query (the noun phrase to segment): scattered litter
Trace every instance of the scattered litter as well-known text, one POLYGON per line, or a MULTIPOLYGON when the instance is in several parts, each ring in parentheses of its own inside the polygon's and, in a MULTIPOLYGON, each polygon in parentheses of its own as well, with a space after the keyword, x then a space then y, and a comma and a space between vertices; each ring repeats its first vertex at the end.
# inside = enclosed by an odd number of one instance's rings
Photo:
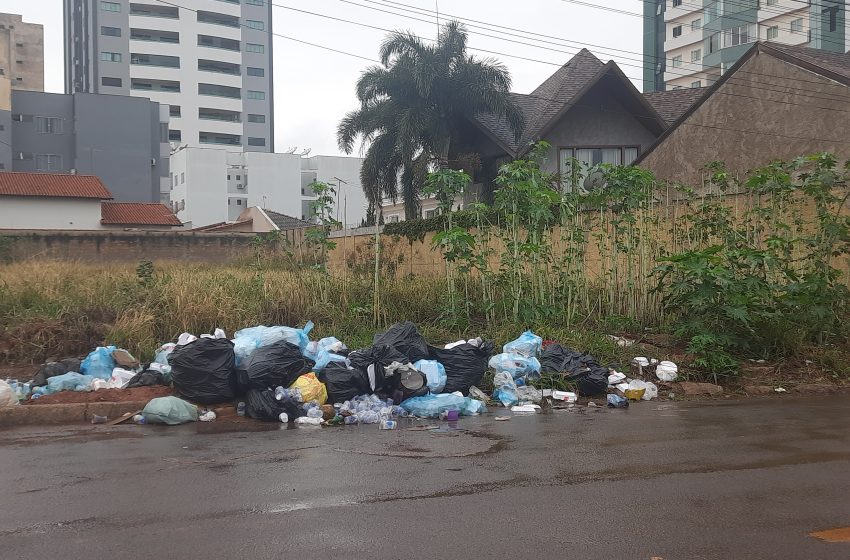
POLYGON ((215 421, 217 416, 215 412, 211 410, 207 410, 199 415, 198 419, 202 422, 211 422, 215 421))
POLYGON ((445 368, 441 363, 435 360, 420 360, 413 364, 414 368, 423 373, 426 377, 428 390, 433 394, 441 393, 446 386, 447 378, 445 368))
POLYGON ((558 343, 552 343, 544 350, 540 360, 543 372, 564 374, 565 378, 576 383, 580 395, 591 397, 603 395, 607 391, 609 370, 598 363, 594 357, 586 353, 580 353, 558 343))
POLYGON ((323 422, 321 418, 317 418, 305 416, 301 416, 303 417, 296 418, 294 422, 299 425, 316 426, 321 426, 322 422, 323 422))
POLYGON ((784 388, 782 387, 778 387, 773 390, 777 393, 785 393, 788 391, 784 388))
POLYGON ((535 357, 541 353, 543 339, 529 330, 523 333, 515 340, 505 344, 503 347, 503 352, 509 354, 518 354, 523 357, 530 358, 535 357))
POLYGON ((615 371, 608 376, 608 382, 609 386, 615 386, 626 380, 626 375, 622 373, 615 371))
POLYGON ((528 357, 518 353, 503 353, 494 356, 489 360, 488 364, 491 369, 497 372, 508 372, 515 378, 524 377, 535 378, 540 376, 541 368, 540 361, 535 357, 528 357))
POLYGON ((87 356, 81 363, 79 372, 92 377, 106 380, 110 379, 112 373, 117 364, 111 355, 116 349, 115 345, 106 347, 98 347, 87 356))
POLYGON ((170 425, 176 425, 198 420, 198 410, 196 406, 177 397, 172 396, 155 398, 149 401, 142 411, 142 415, 146 423, 160 423, 170 425))
POLYGON ((613 408, 629 408, 629 401, 628 399, 612 393, 607 395, 608 407, 613 408))
POLYGON ((494 420, 499 421, 508 421, 512 418, 509 416, 498 416, 494 418, 494 420))
POLYGON ((436 395, 429 395, 408 399, 401 403, 401 407, 411 415, 423 418, 435 418, 439 417, 441 413, 453 410, 458 412, 461 415, 475 415, 486 412, 486 408, 483 402, 467 397, 459 396, 453 393, 444 393, 436 395))
POLYGON ((620 347, 628 347, 634 345, 636 341, 622 337, 613 335, 607 335, 607 338, 612 341, 616 345, 620 347))
POLYGON ((552 391, 551 397, 555 400, 563 401, 569 403, 575 403, 578 397, 576 393, 572 392, 560 391, 552 391))
POLYGON ((659 380, 666 382, 673 382, 678 376, 678 368, 676 364, 670 361, 662 361, 656 365, 655 373, 659 380))
POLYGON ((534 404, 528 404, 522 405, 512 406, 510 410, 515 413, 535 413, 542 408, 538 405, 534 404))
POLYGON ((108 418, 109 417, 100 415, 94 414, 91 419, 91 423, 94 424, 104 424, 108 422, 108 418))

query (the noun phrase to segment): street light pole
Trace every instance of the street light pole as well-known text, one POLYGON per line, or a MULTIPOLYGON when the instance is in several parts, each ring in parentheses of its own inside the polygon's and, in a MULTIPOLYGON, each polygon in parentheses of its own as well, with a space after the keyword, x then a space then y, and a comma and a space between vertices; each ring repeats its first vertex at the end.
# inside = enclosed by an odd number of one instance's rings
MULTIPOLYGON (((336 221, 340 223, 339 214, 339 201, 341 188, 342 184, 348 185, 347 182, 335 176, 332 179, 337 181, 336 201, 335 205, 336 215, 336 221)), ((344 211, 343 216, 344 220, 348 219, 344 211)), ((346 226, 346 222, 341 222, 343 226, 343 230, 346 226)))

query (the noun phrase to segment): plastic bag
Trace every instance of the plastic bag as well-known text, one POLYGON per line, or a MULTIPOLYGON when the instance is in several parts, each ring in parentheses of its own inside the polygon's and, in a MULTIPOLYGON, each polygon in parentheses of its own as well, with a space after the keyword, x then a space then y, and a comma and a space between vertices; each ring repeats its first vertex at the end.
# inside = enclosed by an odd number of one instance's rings
POLYGON ((375 334, 373 341, 373 345, 385 345, 392 348, 407 358, 408 362, 415 362, 423 359, 427 359, 429 352, 427 342, 418 331, 416 325, 409 321, 401 322, 391 326, 386 332, 375 334))
POLYGON ((107 383, 106 388, 110 389, 114 388, 118 388, 118 389, 126 387, 129 383, 137 374, 133 371, 115 367, 109 380, 107 383))
POLYGON ((639 391, 643 388, 644 392, 641 398, 643 400, 650 400, 658 396, 658 389, 656 385, 650 382, 645 382, 641 380, 631 380, 628 385, 628 389, 639 391))
POLYGON ((321 350, 336 354, 342 354, 347 352, 348 348, 344 343, 335 337, 326 337, 316 341, 310 341, 307 345, 304 351, 304 355, 312 360, 316 361, 318 355, 321 350))
POLYGON ((607 391, 609 380, 609 370, 598 363, 594 357, 586 353, 578 353, 563 345, 556 343, 550 345, 544 350, 540 361, 543 372, 563 373, 570 380, 577 382, 579 395, 591 397, 603 394, 607 391))
POLYGON ((512 375, 508 372, 501 371, 495 374, 493 382, 495 389, 493 394, 493 398, 501 403, 506 407, 514 405, 519 402, 518 389, 512 375))
POLYGON ((173 343, 166 343, 161 346, 157 351, 154 358, 153 362, 158 363, 164 365, 169 365, 168 358, 169 354, 178 346, 173 343))
POLYGON ((655 373, 658 379, 664 382, 673 382, 678 376, 678 367, 674 362, 668 361, 662 361, 657 365, 655 373))
POLYGON ((445 367, 439 362, 435 360, 420 360, 413 364, 415 368, 423 373, 426 377, 427 387, 432 394, 437 394, 442 392, 447 382, 447 377, 445 367))
POLYGON ((532 386, 522 386, 517 388, 517 397, 520 402, 528 402, 537 403, 541 402, 542 398, 541 391, 532 386))
POLYGON ((375 345, 368 348, 354 351, 347 356, 352 366, 365 372, 369 381, 371 392, 387 397, 391 397, 399 387, 399 377, 395 375, 387 375, 386 368, 394 362, 407 363, 406 357, 398 351, 386 345, 375 345))
POLYGON ((299 389, 301 393, 303 401, 306 402, 316 400, 321 406, 327 402, 328 394, 325 386, 322 382, 318 380, 315 374, 311 372, 301 376, 289 387, 292 389, 299 389))
POLYGON ((256 326, 237 331, 233 340, 237 366, 241 366, 246 359, 258 348, 270 345, 282 340, 298 346, 303 354, 309 342, 308 334, 315 325, 309 320, 302 329, 298 329, 285 326, 256 326))
POLYGON ((74 372, 69 372, 62 375, 51 377, 43 391, 44 395, 52 394, 63 391, 69 391, 86 392, 91 390, 92 381, 97 378, 90 375, 84 375, 74 372))
POLYGON ((529 358, 537 356, 540 352, 542 347, 542 338, 536 335, 530 330, 524 332, 519 338, 504 345, 503 350, 504 353, 514 353, 529 358))
POLYGON ((483 402, 467 397, 459 396, 453 393, 442 393, 444 394, 428 395, 411 398, 402 402, 400 406, 409 413, 415 416, 425 418, 437 418, 441 413, 453 410, 457 411, 462 415, 472 415, 486 412, 486 408, 483 402))
POLYGON ((226 339, 202 338, 183 346, 178 346, 169 357, 172 370, 173 383, 179 394, 192 401, 204 404, 210 404, 228 401, 234 397, 235 376, 233 343, 226 339))
POLYGON ((398 401, 414 397, 422 396, 428 393, 427 380, 425 374, 418 370, 410 363, 393 362, 385 368, 385 375, 392 377, 398 377, 398 387, 401 393, 398 401))
POLYGON ((247 388, 260 390, 282 386, 288 387, 300 376, 313 370, 313 362, 309 359, 304 357, 299 347, 284 340, 256 349, 244 363, 247 376, 247 388))
POLYGON ((177 397, 173 396, 168 396, 153 399, 147 403, 142 412, 146 423, 160 423, 170 425, 176 425, 198 420, 198 410, 196 406, 177 397))
POLYGON ((148 369, 135 375, 127 384, 125 388, 131 388, 147 386, 164 385, 168 384, 164 376, 161 372, 152 369, 148 369))
POLYGON ((272 390, 260 390, 252 389, 247 391, 245 398, 246 407, 245 412, 251 418, 264 421, 279 421, 281 413, 286 413, 290 421, 304 414, 302 410, 296 404, 291 401, 277 401, 272 390))
POLYGON ((98 347, 87 356, 80 365, 80 373, 105 380, 109 380, 116 365, 111 353, 116 350, 116 346, 108 346, 106 347, 98 347))
POLYGON ((541 365, 536 357, 527 357, 517 353, 502 353, 494 356, 488 361, 488 366, 496 372, 508 372, 515 378, 528 376, 530 378, 539 378, 540 375, 541 365))
POLYGON ((479 385, 487 369, 487 363, 489 358, 493 353, 494 346, 492 342, 486 341, 477 346, 464 344, 449 349, 429 347, 429 359, 439 361, 444 367, 447 378, 443 392, 448 393, 459 391, 464 394, 468 394, 470 386, 479 385))
POLYGON ((49 362, 42 365, 34 377, 31 383, 32 387, 46 385, 49 378, 71 372, 79 372, 81 368, 81 360, 74 358, 62 360, 58 362, 49 362))
POLYGON ((358 396, 371 393, 371 389, 368 377, 364 370, 355 368, 350 368, 343 363, 339 362, 334 362, 330 364, 319 373, 319 379, 325 384, 328 395, 328 402, 335 403, 341 403, 349 401, 358 396))
POLYGON ((4 381, 0 380, 0 410, 14 406, 19 404, 19 401, 17 397, 9 384, 4 381))

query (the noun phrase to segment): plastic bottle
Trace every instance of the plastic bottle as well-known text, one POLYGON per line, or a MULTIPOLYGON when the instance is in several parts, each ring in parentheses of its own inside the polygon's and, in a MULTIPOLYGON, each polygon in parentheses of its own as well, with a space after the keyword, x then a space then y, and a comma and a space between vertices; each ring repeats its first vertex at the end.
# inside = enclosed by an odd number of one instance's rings
POLYGON ((279 386, 275 388, 274 393, 275 399, 279 401, 282 400, 284 393, 284 387, 280 386, 279 386))
POLYGON ((289 418, 287 413, 284 412, 279 415, 279 421, 282 423, 287 423, 289 422, 289 418))
POLYGON ((303 416, 303 417, 296 418, 295 422, 296 424, 305 425, 320 426, 322 423, 322 418, 316 418, 303 416))
POLYGON ((312 418, 320 418, 320 420, 323 416, 323 412, 320 408, 314 407, 312 407, 308 409, 307 413, 307 417, 312 418))
POLYGON ((146 424, 146 419, 143 415, 139 414, 138 414, 133 417, 133 421, 137 424, 142 425, 146 424))
POLYGON ((395 420, 385 419, 380 422, 380 429, 383 430, 392 430, 396 429, 397 425, 397 423, 395 420))
POLYGON ((608 406, 612 408, 629 408, 629 400, 616 394, 610 393, 607 396, 608 406))
POLYGON ((237 415, 240 416, 245 416, 246 412, 246 403, 242 401, 240 401, 237 405, 237 415))
POLYGON ((107 422, 108 421, 108 417, 94 414, 92 417, 91 422, 93 424, 102 424, 107 422))
POLYGON ((349 425, 353 425, 358 423, 358 417, 355 415, 349 415, 351 416, 346 416, 344 419, 344 424, 349 425))

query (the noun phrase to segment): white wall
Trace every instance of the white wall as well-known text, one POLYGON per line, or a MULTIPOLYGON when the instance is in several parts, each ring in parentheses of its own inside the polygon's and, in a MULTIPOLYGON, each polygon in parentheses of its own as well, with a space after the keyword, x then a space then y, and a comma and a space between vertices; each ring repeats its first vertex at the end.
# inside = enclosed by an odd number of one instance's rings
POLYGON ((328 183, 338 190, 339 205, 334 204, 334 217, 348 227, 359 227, 366 215, 367 201, 360 179, 360 170, 363 162, 363 158, 336 156, 318 156, 302 159, 302 170, 315 172, 317 181, 328 183), (342 179, 345 183, 338 182, 336 178, 342 179))
POLYGON ((246 193, 248 201, 248 206, 255 206, 291 216, 301 218, 301 193, 300 188, 301 160, 300 156, 296 154, 279 154, 256 152, 245 152, 244 156, 245 168, 248 178, 246 193))
POLYGON ((49 229, 72 230, 94 230, 101 229, 101 201, 97 199, 81 199, 61 198, 1 196, 0 201, 0 229, 49 229))
POLYGON ((172 177, 176 177, 176 185, 172 182, 171 200, 173 204, 185 203, 185 207, 176 213, 183 223, 190 222, 193 228, 228 221, 227 166, 227 151, 218 149, 186 148, 173 153, 171 160, 172 177))

